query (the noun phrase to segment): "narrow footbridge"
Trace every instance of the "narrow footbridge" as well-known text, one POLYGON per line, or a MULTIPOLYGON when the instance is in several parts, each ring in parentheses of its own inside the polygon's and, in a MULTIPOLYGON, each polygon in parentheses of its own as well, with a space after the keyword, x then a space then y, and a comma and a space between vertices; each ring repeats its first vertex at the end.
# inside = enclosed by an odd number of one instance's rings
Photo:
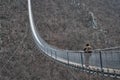
POLYGON ((34 23, 33 18, 32 11, 31 0, 28 0, 28 7, 29 15, 30 25, 33 36, 35 42, 38 46, 45 54, 46 55, 58 62, 62 63, 70 67, 72 67, 79 70, 83 70, 90 73, 97 73, 101 75, 114 77, 119 78, 120 78, 120 48, 118 47, 114 48, 102 49, 102 50, 100 49, 94 50, 92 54, 91 52, 91 55, 87 55, 82 51, 75 51, 65 50, 59 49, 49 45, 42 39, 40 35, 39 35, 34 23), (88 66, 85 65, 90 65, 88 66))

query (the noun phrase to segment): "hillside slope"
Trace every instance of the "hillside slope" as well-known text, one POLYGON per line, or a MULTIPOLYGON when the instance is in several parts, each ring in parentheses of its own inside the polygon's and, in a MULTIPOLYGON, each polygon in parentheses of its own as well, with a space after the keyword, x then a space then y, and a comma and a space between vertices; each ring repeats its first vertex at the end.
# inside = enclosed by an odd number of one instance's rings
POLYGON ((33 1, 33 8, 36 26, 37 26, 40 32, 40 33, 45 40, 52 45, 56 46, 57 47, 65 49, 69 49, 76 50, 83 49, 83 47, 86 43, 90 43, 95 49, 98 48, 106 48, 111 47, 120 46, 120 22, 120 0, 49 0, 51 1, 47 0, 41 1, 43 0, 39 0, 37 1, 33 1))
MULTIPOLYGON (((43 52, 39 50, 33 40, 28 19, 27 2, 27 0, 0 0, 0 80, 113 80, 115 79, 104 77, 98 76, 97 74, 95 75, 91 75, 84 72, 77 71, 73 69, 71 69, 60 64, 55 62, 42 54, 43 52)), ((37 0, 33 0, 35 1, 37 0)), ((34 2, 33 4, 35 4, 34 2)))

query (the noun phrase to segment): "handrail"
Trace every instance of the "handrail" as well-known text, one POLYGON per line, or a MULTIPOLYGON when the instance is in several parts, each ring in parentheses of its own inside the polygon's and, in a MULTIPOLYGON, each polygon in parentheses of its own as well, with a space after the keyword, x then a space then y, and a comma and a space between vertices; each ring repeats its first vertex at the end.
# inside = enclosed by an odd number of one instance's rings
MULTIPOLYGON (((73 66, 78 68, 82 68, 82 69, 91 71, 96 72, 112 75, 119 76, 120 78, 120 65, 119 60, 120 60, 117 54, 113 54, 112 52, 108 54, 105 54, 104 50, 110 50, 108 49, 97 49, 92 52, 94 53, 89 54, 89 57, 87 53, 87 55, 82 51, 76 51, 64 50, 56 48, 47 44, 39 35, 34 23, 32 11, 31 4, 31 0, 28 0, 28 7, 29 17, 30 25, 34 40, 35 40, 35 42, 42 51, 47 55, 55 60, 65 64, 68 64, 68 66, 73 66), (113 61, 108 63, 108 60, 113 61), (110 58, 110 59, 107 57, 113 57, 115 58, 110 58), (90 64, 89 65, 89 66, 86 65, 90 64), (93 54, 96 53, 98 54, 93 54), (104 59, 104 63, 103 61, 104 59)), ((120 56, 120 53, 119 54, 120 56)))
POLYGON ((106 51, 111 50, 120 49, 120 46, 116 46, 118 47, 113 47, 101 49, 95 49, 95 52, 97 50, 102 51, 106 51))

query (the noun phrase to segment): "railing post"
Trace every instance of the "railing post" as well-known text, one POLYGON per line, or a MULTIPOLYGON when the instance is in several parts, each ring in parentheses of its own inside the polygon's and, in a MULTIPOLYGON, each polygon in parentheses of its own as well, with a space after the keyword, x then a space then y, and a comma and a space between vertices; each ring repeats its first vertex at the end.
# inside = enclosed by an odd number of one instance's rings
POLYGON ((115 78, 117 78, 116 71, 114 69, 114 74, 115 78))
POLYGON ((47 46, 46 49, 46 55, 48 53, 47 50, 47 46))
POLYGON ((52 56, 52 48, 51 50, 51 58, 52 56))
POLYGON ((48 47, 47 50, 47 55, 49 52, 48 51, 48 47))
POLYGON ((101 51, 99 51, 100 57, 100 62, 101 72, 103 72, 103 68, 102 57, 101 51))
POLYGON ((83 60, 82 51, 81 54, 81 58, 82 70, 84 68, 83 65, 83 60))
POLYGON ((67 51, 67 56, 68 64, 69 66, 69 55, 67 51))
POLYGON ((57 54, 55 50, 55 58, 57 61, 57 54))

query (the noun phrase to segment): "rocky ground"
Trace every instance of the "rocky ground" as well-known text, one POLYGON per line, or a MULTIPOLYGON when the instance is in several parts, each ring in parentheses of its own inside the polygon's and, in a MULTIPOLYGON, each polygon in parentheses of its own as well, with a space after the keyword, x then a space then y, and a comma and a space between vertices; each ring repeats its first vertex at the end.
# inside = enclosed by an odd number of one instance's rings
MULTIPOLYGON (((27 2, 27 0, 0 0, 0 80, 118 80, 112 78, 102 77, 98 75, 88 74, 84 72, 73 70, 75 69, 71 69, 65 66, 55 62, 42 54, 43 52, 39 50, 35 44, 31 34, 30 27, 28 19, 27 2)), ((34 4, 38 1, 34 0, 34 4)))

